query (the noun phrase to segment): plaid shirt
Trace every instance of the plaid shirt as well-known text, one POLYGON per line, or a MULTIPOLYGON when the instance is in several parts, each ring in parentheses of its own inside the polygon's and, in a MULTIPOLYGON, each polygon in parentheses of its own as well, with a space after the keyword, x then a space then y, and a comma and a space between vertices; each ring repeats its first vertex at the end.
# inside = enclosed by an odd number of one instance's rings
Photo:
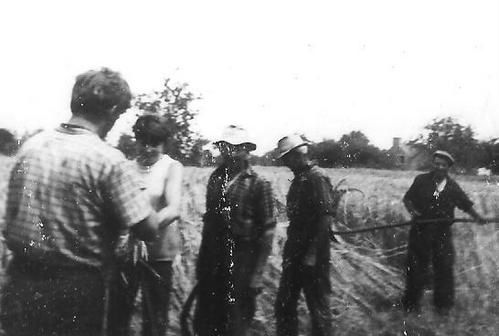
POLYGON ((248 168, 242 172, 231 181, 228 180, 227 167, 221 166, 214 171, 210 178, 208 185, 206 206, 207 212, 207 216, 214 215, 222 215, 226 221, 230 223, 230 227, 233 234, 240 237, 258 237, 266 231, 275 227, 276 223, 274 204, 274 198, 271 186, 269 182, 256 174, 252 168, 248 168))
MULTIPOLYGON (((229 181, 228 168, 223 165, 215 170, 210 177, 207 188, 206 211, 203 220, 204 224, 202 238, 197 265, 197 275, 202 278, 206 274, 210 274, 217 270, 222 273, 233 267, 238 270, 252 273, 244 276, 246 283, 255 273, 261 279, 271 249, 274 231, 276 223, 273 192, 269 182, 256 174, 250 167, 229 181), (239 260, 235 261, 235 254, 244 256, 245 261, 239 260), (235 252, 231 247, 235 241, 235 252), (241 251, 250 246, 250 250, 241 251)), ((239 280, 235 280, 240 285, 239 280)))
POLYGON ((147 196, 142 190, 143 183, 133 167, 133 163, 125 159, 122 153, 103 142, 96 134, 82 128, 71 127, 60 127, 55 130, 44 132, 35 136, 26 143, 21 150, 11 174, 8 190, 5 237, 9 248, 19 255, 53 264, 69 266, 78 265, 102 266, 112 255, 113 244, 118 233, 125 230, 147 217, 152 210, 147 196))

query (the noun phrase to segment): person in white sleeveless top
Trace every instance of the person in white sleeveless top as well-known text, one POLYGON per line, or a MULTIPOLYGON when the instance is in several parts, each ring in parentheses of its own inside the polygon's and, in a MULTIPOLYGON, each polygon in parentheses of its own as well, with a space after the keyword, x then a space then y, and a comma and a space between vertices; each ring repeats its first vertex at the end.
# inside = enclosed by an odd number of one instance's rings
POLYGON ((168 318, 169 300, 172 284, 172 264, 175 258, 179 255, 181 246, 181 238, 178 223, 180 212, 181 192, 183 168, 182 164, 164 153, 165 145, 171 135, 163 117, 153 114, 147 114, 138 118, 133 128, 138 148, 138 155, 136 159, 136 165, 139 172, 143 177, 150 197, 151 204, 158 213, 162 227, 158 232, 156 240, 147 244, 149 271, 145 270, 142 275, 143 305, 143 335, 165 335, 168 327, 168 318))

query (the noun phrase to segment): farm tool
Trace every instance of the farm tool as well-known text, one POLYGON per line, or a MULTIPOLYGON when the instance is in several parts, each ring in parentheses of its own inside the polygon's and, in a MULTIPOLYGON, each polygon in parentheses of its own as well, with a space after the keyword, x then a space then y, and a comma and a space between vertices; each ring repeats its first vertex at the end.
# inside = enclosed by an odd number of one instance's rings
MULTIPOLYGON (((330 235, 331 240, 336 241, 334 237, 336 235, 344 235, 364 233, 369 232, 399 227, 414 225, 428 224, 445 222, 450 224, 459 222, 462 223, 473 223, 477 220, 470 218, 435 218, 437 219, 411 220, 400 223, 383 225, 357 229, 342 231, 331 230, 330 235)), ((486 219, 486 223, 499 223, 499 218, 490 218, 486 219)))

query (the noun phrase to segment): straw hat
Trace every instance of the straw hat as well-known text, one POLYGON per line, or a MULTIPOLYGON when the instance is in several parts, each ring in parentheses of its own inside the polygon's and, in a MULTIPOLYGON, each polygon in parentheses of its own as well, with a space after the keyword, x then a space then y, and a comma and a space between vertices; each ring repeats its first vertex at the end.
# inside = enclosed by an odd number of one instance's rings
POLYGON ((448 161, 450 167, 451 166, 455 163, 455 160, 451 154, 446 151, 440 150, 438 150, 434 152, 433 157, 440 157, 448 161))
POLYGON ((277 148, 277 157, 278 159, 283 157, 283 156, 287 154, 294 149, 299 147, 309 145, 310 143, 304 140, 301 136, 297 134, 293 134, 282 138, 278 141, 277 148))
POLYGON ((234 145, 247 145, 249 150, 252 151, 256 149, 257 145, 253 142, 248 133, 244 128, 234 125, 228 125, 224 130, 220 138, 213 143, 217 145, 224 142, 234 145))

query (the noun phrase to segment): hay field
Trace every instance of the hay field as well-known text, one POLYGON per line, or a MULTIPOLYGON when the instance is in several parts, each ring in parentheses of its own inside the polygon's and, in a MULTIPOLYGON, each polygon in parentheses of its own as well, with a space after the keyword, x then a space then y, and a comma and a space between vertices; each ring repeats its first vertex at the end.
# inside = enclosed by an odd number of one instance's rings
MULTIPOLYGON (((418 316, 405 316, 396 305, 403 289, 404 277, 403 269, 407 228, 402 228, 355 236, 345 236, 341 244, 332 245, 331 275, 333 290, 331 305, 334 309, 335 317, 336 335, 497 335, 499 328, 499 233, 499 225, 495 224, 480 227, 474 224, 453 224, 456 253, 456 306, 449 317, 443 319, 433 314, 430 291, 425 295, 422 314, 418 316)), ((409 218, 401 202, 401 198, 417 172, 384 171, 361 169, 328 169, 328 173, 334 183, 346 178, 346 186, 358 188, 363 192, 348 193, 342 200, 338 217, 337 229, 351 228, 400 222, 409 218)), ((195 282, 194 266, 201 237, 201 217, 204 210, 205 185, 212 169, 187 167, 185 172, 181 224, 184 246, 181 261, 175 264, 174 293, 172 298, 170 335, 180 335, 179 316, 181 307, 195 282)), ((293 175, 286 168, 257 167, 257 171, 272 182, 277 202, 278 218, 278 227, 265 281, 266 288, 259 298, 257 314, 254 326, 254 335, 275 335, 273 306, 281 268, 281 251, 285 239, 286 219, 284 211, 285 196, 293 175)), ((499 185, 494 181, 488 181, 473 177, 457 177, 458 181, 475 202, 478 211, 489 217, 499 217, 499 185)), ((9 160, 1 160, 0 168, 0 217, 4 210, 4 193, 9 160)), ((306 335, 309 331, 307 311, 302 300, 299 308, 301 334, 306 335)), ((139 327, 136 319, 134 325, 137 335, 139 327)))

